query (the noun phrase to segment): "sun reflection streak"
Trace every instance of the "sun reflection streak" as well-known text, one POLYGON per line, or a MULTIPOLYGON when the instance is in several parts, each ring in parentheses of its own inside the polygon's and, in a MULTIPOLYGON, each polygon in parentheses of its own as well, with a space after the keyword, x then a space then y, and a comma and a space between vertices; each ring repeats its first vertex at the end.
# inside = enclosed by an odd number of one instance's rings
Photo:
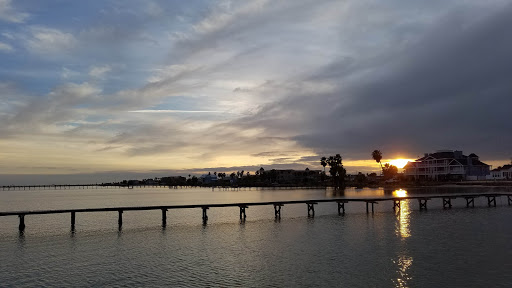
MULTIPOLYGON (((408 272, 413 262, 413 258, 407 255, 407 253, 400 253, 395 261, 394 259, 393 262, 397 267, 397 278, 393 280, 395 287, 409 287, 409 282, 412 278, 408 272)), ((396 228, 395 233, 400 237, 402 241, 411 236, 410 225, 410 215, 411 211, 409 205, 409 201, 405 199, 400 202, 400 209, 396 213, 397 220, 396 224, 396 228)), ((393 196, 397 197, 402 198, 407 196, 407 191, 402 189, 397 190, 393 191, 393 196)))
POLYGON ((394 279, 393 281, 395 285, 395 287, 410 287, 408 283, 412 278, 409 274, 408 271, 410 267, 411 267, 413 262, 413 258, 409 256, 403 255, 399 255, 397 260, 393 260, 393 263, 397 265, 398 267, 398 271, 397 269, 398 276, 396 280, 394 279))
MULTIPOLYGON (((410 209, 408 200, 403 200, 400 204, 400 208, 396 214, 397 216, 397 230, 396 228, 397 235, 402 237, 402 239, 406 238, 411 236, 409 227, 410 223, 410 209)), ((407 197, 407 190, 400 189, 392 192, 395 197, 407 197)))

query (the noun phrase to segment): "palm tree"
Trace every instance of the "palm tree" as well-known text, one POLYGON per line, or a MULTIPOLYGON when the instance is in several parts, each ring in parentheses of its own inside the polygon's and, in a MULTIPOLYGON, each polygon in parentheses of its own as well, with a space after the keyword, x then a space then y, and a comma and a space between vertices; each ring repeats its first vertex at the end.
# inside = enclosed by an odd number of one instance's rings
POLYGON ((324 175, 325 173, 325 168, 327 165, 327 161, 326 157, 322 157, 321 160, 321 165, 323 166, 324 170, 324 175))
POLYGON ((381 161, 382 157, 382 154, 380 150, 374 150, 372 153, 372 157, 376 162, 380 164, 381 168, 382 171, 382 165, 381 161))

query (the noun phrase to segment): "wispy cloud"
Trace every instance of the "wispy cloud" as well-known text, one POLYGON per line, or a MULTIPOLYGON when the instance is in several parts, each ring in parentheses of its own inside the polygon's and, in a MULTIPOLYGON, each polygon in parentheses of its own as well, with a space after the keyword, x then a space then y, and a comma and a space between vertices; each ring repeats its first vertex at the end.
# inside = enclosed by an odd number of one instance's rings
POLYGON ((101 66, 92 66, 89 72, 89 76, 96 78, 102 78, 104 77, 106 73, 110 72, 112 69, 113 68, 108 65, 105 65, 101 66))
POLYGON ((54 55, 58 55, 62 53, 67 53, 76 46, 77 42, 74 36, 70 33, 64 32, 58 29, 41 26, 31 26, 28 31, 29 35, 25 39, 25 43, 28 50, 33 53, 38 54, 54 55))
POLYGON ((0 0, 0 20, 2 20, 8 22, 18 23, 22 23, 29 17, 28 13, 21 12, 16 9, 12 6, 11 0, 0 0))
POLYGON ((228 112, 223 111, 219 111, 199 110, 133 110, 135 111, 130 111, 128 112, 135 113, 230 113, 228 112))
POLYGON ((0 42, 0 52, 12 52, 14 51, 13 47, 8 44, 0 42))

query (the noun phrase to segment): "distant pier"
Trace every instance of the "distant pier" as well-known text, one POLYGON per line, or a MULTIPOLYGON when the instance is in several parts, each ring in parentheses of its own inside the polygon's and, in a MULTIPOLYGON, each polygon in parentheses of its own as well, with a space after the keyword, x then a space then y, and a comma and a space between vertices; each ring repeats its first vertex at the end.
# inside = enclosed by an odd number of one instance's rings
POLYGON ((240 211, 240 220, 243 221, 247 218, 246 209, 252 206, 273 206, 275 218, 280 219, 283 206, 291 204, 306 204, 308 217, 314 217, 315 213, 314 205, 321 203, 337 203, 337 211, 340 216, 345 214, 345 205, 351 202, 355 202, 366 203, 366 213, 374 213, 374 205, 380 202, 393 202, 392 209, 396 211, 401 209, 401 201, 408 200, 418 200, 420 210, 426 210, 428 201, 436 199, 442 200, 443 209, 448 209, 452 208, 452 200, 459 198, 465 199, 467 208, 475 207, 475 198, 487 198, 487 207, 496 207, 496 198, 501 197, 506 197, 508 206, 512 205, 512 194, 508 193, 485 193, 483 194, 436 195, 422 196, 390 197, 386 198, 346 198, 307 200, 262 202, 242 203, 216 204, 205 204, 183 205, 131 207, 115 207, 101 208, 79 209, 55 210, 15 211, 4 212, 0 212, 0 216, 18 216, 19 220, 19 230, 24 231, 26 227, 25 220, 25 216, 29 215, 52 214, 65 214, 69 213, 71 217, 71 230, 75 231, 76 213, 108 212, 118 212, 118 228, 121 229, 123 224, 123 220, 122 216, 124 211, 135 211, 158 210, 162 210, 162 225, 164 228, 167 224, 167 211, 171 209, 196 209, 198 208, 202 210, 202 220, 204 225, 208 222, 207 210, 211 208, 234 207, 239 207, 240 211))
POLYGON ((330 187, 324 186, 253 186, 209 186, 195 185, 196 186, 185 185, 152 184, 143 184, 127 185, 123 184, 119 185, 89 184, 75 184, 57 185, 51 184, 53 185, 8 185, 0 186, 0 190, 7 191, 34 190, 54 190, 77 189, 106 189, 113 188, 117 189, 122 188, 126 188, 130 189, 137 188, 163 188, 176 189, 199 188, 208 188, 214 190, 251 190, 252 188, 265 190, 268 189, 272 190, 307 189, 325 189, 330 187))

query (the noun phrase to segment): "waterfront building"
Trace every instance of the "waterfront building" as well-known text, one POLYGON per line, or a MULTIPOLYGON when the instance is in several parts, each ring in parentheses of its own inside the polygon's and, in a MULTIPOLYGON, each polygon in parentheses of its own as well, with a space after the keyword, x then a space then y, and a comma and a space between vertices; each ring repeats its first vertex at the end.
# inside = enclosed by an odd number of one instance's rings
POLYGON ((417 180, 485 180, 486 176, 490 174, 490 165, 481 162, 476 154, 472 153, 468 156, 464 155, 462 151, 444 150, 440 150, 434 153, 425 153, 424 157, 418 159, 412 162, 408 162, 404 168, 404 173, 407 178, 417 180))
POLYGON ((490 179, 495 180, 512 180, 512 164, 508 164, 501 167, 501 166, 491 171, 490 179))
POLYGON ((200 176, 200 181, 204 184, 210 184, 215 183, 219 180, 218 179, 217 175, 208 173, 210 174, 205 174, 200 176))

